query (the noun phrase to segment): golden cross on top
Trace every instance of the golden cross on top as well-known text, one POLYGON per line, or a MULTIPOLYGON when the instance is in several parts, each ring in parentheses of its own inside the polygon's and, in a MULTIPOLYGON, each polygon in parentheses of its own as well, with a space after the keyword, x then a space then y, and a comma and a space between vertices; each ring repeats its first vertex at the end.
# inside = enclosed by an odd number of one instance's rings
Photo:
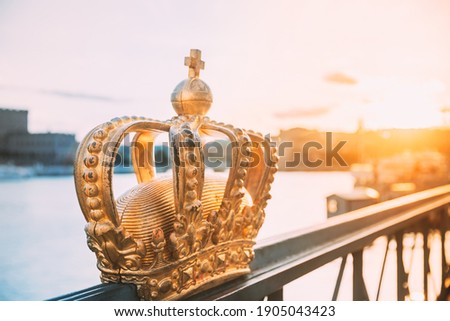
POLYGON ((198 78, 200 73, 200 69, 204 69, 204 61, 201 60, 201 51, 197 49, 191 49, 190 51, 190 55, 189 57, 185 57, 185 61, 184 64, 189 67, 189 78, 198 78))

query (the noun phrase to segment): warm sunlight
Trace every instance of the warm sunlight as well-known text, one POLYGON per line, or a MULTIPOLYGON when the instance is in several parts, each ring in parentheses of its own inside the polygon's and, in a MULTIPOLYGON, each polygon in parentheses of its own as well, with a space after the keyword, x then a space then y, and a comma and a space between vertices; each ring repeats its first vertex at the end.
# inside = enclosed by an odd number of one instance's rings
MULTIPOLYGON (((215 0, 132 0, 86 0, 68 1, 0 0, 0 247, 0 320, 4 314, 3 301, 70 300, 152 300, 145 309, 122 310, 120 305, 90 313, 78 316, 67 309, 57 319, 103 319, 94 314, 132 316, 135 310, 148 317, 160 317, 157 300, 189 300, 190 308, 232 300, 257 301, 258 309, 245 305, 248 320, 264 316, 319 317, 319 306, 311 308, 315 301, 329 301, 320 306, 340 319, 350 320, 336 301, 363 300, 389 301, 450 299, 450 52, 450 0, 215 0), (280 309, 273 301, 284 300, 291 301, 280 309)), ((407 305, 401 316, 390 313, 396 309, 370 306, 380 314, 378 318, 368 310, 361 313, 346 305, 356 319, 418 319, 407 305)), ((12 320, 38 316, 35 310, 12 307, 12 320)), ((442 311, 422 306, 421 319, 442 311)), ((50 313, 40 313, 49 321, 50 313)))
POLYGON ((407 128, 418 128, 437 127, 441 125, 441 117, 438 105, 431 102, 420 101, 420 95, 408 94, 410 95, 387 97, 382 101, 370 103, 362 107, 365 111, 364 116, 364 125, 372 129, 407 128))

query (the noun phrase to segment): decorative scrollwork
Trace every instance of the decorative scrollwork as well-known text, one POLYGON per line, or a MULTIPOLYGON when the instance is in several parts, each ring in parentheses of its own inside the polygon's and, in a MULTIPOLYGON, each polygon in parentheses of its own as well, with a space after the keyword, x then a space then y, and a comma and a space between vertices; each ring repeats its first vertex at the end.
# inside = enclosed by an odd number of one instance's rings
POLYGON ((102 268, 119 271, 126 269, 134 271, 142 267, 141 260, 146 254, 147 250, 143 242, 126 231, 120 223, 120 219, 118 215, 110 181, 119 144, 128 130, 134 127, 141 128, 151 124, 150 120, 140 117, 115 118, 110 121, 96 127, 89 133, 80 145, 77 155, 75 170, 75 181, 80 205, 88 223, 85 228, 89 248, 96 254, 99 268, 102 268))
POLYGON ((203 187, 204 173, 204 165, 200 139, 198 132, 192 128, 195 123, 189 122, 185 122, 179 128, 174 126, 171 130, 173 145, 174 168, 175 182, 175 199, 178 212, 175 216, 174 229, 170 236, 170 248, 173 258, 178 259, 183 258, 204 248, 209 240, 211 232, 211 227, 209 222, 203 220, 203 207, 200 199, 203 187))
POLYGON ((141 240, 135 240, 130 234, 125 232, 123 228, 114 226, 110 221, 102 220, 101 221, 88 223, 85 229, 87 235, 89 248, 96 253, 99 260, 99 264, 106 268, 115 270, 120 269, 127 269, 133 271, 139 270, 141 267, 141 259, 145 254, 145 247, 141 240))

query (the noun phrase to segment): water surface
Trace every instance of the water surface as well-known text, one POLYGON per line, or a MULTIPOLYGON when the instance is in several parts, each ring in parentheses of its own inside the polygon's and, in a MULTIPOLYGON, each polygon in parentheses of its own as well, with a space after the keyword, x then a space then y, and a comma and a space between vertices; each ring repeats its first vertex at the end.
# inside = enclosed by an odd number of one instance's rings
MULTIPOLYGON (((38 177, 20 180, 0 181, 0 300, 41 300, 82 289, 99 283, 99 272, 96 267, 95 255, 87 248, 84 230, 85 221, 78 204, 72 177, 38 177)), ((353 180, 349 173, 339 172, 278 172, 271 193, 273 197, 268 204, 266 212, 266 220, 258 236, 258 240, 322 222, 326 219, 325 196, 335 192, 351 191, 353 180)), ((132 174, 115 175, 114 181, 116 196, 136 183, 132 174)))

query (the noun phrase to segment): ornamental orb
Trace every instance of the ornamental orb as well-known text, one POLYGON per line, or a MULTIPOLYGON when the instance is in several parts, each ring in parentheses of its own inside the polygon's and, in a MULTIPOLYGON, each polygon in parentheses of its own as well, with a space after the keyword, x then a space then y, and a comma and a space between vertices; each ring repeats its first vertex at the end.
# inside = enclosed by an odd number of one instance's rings
POLYGON ((185 57, 185 65, 189 67, 189 71, 188 78, 180 82, 175 88, 171 95, 172 106, 178 115, 205 115, 208 111, 212 103, 213 99, 211 90, 205 82, 199 78, 200 70, 204 68, 204 63, 201 59, 201 51, 193 48, 190 53, 190 57, 185 57))

